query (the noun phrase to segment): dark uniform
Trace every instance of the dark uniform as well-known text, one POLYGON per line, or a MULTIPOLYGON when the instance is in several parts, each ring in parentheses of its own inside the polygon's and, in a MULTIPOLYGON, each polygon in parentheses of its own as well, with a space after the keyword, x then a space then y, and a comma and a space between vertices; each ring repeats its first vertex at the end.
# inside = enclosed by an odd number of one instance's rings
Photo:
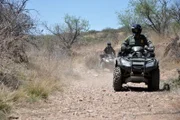
POLYGON ((107 55, 111 55, 115 56, 116 54, 115 55, 115 50, 112 48, 111 43, 107 43, 107 46, 104 50, 104 54, 101 54, 100 57, 101 61, 99 62, 102 62, 102 58, 109 56, 107 55))
POLYGON ((155 56, 154 51, 154 47, 151 41, 149 41, 142 33, 141 35, 142 29, 142 28, 140 24, 134 24, 131 28, 133 35, 129 36, 122 44, 121 46, 121 50, 118 54, 118 56, 125 55, 129 52, 130 52, 131 48, 134 46, 140 46, 145 48, 146 45, 146 49, 150 52, 150 56, 153 56, 151 57, 155 56))
MULTIPOLYGON (((130 49, 134 46, 140 46, 144 47, 147 46, 149 48, 154 50, 154 47, 151 41, 150 41, 142 34, 141 34, 137 36, 133 35, 129 36, 122 44, 121 46, 121 50, 118 55, 118 56, 127 55, 130 51, 130 49), (122 50, 122 48, 125 48, 125 50, 122 50)), ((149 52, 150 54, 148 55, 152 56, 155 56, 154 52, 149 52)))
POLYGON ((144 47, 146 45, 149 47, 153 47, 152 42, 147 39, 143 34, 141 34, 137 37, 136 37, 133 35, 130 36, 122 43, 121 48, 123 46, 127 47, 140 46, 144 47))
POLYGON ((104 50, 105 55, 106 54, 110 54, 115 55, 115 51, 111 46, 107 46, 104 50))

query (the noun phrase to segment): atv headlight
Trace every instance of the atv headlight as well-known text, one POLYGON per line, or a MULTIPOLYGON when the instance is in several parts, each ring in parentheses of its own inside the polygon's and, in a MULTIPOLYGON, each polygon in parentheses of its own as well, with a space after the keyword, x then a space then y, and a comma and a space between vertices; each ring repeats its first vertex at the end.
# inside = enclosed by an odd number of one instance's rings
POLYGON ((147 67, 153 67, 154 65, 154 61, 151 61, 147 63, 146 66, 147 67))
POLYGON ((104 61, 109 62, 109 60, 107 59, 104 61))
POLYGON ((123 66, 127 66, 130 67, 131 66, 131 62, 127 60, 123 59, 121 59, 121 63, 123 66))

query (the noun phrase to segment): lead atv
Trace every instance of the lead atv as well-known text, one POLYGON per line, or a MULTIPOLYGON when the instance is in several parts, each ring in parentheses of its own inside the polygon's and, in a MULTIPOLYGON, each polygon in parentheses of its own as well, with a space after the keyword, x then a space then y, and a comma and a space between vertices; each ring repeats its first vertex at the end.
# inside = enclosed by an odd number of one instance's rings
POLYGON ((125 83, 131 82, 135 83, 139 83, 143 82, 148 86, 148 90, 152 91, 156 91, 159 90, 160 77, 159 62, 156 60, 154 55, 151 55, 152 51, 154 54, 154 51, 149 50, 148 47, 142 48, 144 47, 138 46, 134 46, 136 47, 132 47, 129 53, 124 55, 121 51, 121 54, 116 58, 115 63, 115 65, 113 77, 113 87, 115 91, 121 91, 123 87, 122 85, 125 83))

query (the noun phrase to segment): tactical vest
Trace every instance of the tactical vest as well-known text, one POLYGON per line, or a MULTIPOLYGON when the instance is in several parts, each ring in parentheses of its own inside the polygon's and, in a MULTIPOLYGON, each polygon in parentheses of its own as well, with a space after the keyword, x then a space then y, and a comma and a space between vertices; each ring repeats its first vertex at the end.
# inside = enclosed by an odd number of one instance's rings
POLYGON ((143 48, 146 44, 147 46, 147 41, 144 35, 140 35, 139 38, 135 38, 133 35, 129 37, 128 40, 130 46, 143 46, 143 48))

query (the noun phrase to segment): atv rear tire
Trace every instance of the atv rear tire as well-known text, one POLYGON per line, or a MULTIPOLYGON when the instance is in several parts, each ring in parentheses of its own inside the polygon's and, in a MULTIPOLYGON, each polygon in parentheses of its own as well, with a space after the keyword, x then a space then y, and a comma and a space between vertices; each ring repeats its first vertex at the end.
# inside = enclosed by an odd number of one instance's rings
POLYGON ((152 71, 152 76, 148 84, 148 89, 151 91, 158 91, 159 90, 160 78, 160 72, 159 68, 156 68, 156 69, 152 71))
POLYGON ((121 91, 122 89, 122 76, 120 67, 116 67, 114 68, 113 79, 113 87, 115 91, 121 91))

